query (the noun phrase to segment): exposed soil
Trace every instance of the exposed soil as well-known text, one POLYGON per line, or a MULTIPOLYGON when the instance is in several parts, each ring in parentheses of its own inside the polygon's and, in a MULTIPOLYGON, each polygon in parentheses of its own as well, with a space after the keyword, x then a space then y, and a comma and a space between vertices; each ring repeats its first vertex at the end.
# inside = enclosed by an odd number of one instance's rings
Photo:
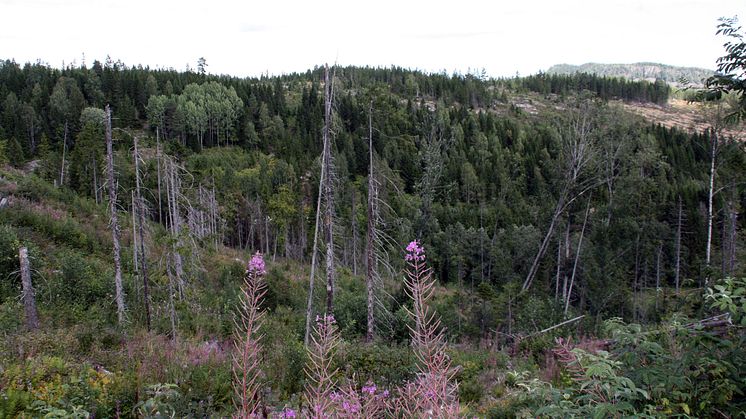
MULTIPOLYGON (((649 103, 618 102, 624 109, 637 114, 652 122, 660 123, 662 125, 670 128, 674 127, 691 132, 701 132, 712 126, 713 117, 712 119, 713 109, 708 109, 697 103, 692 103, 679 99, 672 99, 666 106, 662 106, 649 103)), ((746 137, 746 128, 743 123, 735 127, 730 127, 723 129, 723 133, 743 141, 746 137)))

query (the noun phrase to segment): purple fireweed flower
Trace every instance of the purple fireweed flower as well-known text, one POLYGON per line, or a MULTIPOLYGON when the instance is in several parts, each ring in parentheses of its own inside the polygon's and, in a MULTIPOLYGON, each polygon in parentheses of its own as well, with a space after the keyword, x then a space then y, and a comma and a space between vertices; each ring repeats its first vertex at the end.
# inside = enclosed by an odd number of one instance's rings
POLYGON ((343 400, 342 406, 343 410, 347 412, 354 413, 358 411, 360 406, 356 403, 345 400, 344 402, 343 400))
POLYGON ((376 392, 377 386, 376 388, 375 384, 370 384, 372 385, 362 387, 362 392, 367 393, 372 395, 376 392))
POLYGON ((424 261, 425 259, 424 249, 417 240, 413 240, 415 241, 410 242, 406 248, 406 252, 405 259, 407 261, 424 261))
POLYGON ((264 275, 266 272, 265 267, 265 263, 262 255, 259 251, 252 256, 252 257, 248 265, 247 270, 250 274, 251 273, 258 275, 264 275))
POLYGON ((431 399, 435 397, 435 393, 431 390, 430 390, 425 393, 425 397, 431 399))
POLYGON ((382 394, 382 395, 384 398, 388 397, 390 393, 389 392, 388 390, 384 390, 382 394))
POLYGON ((296 412, 292 409, 288 408, 284 410, 281 415, 281 418, 296 418, 296 412))

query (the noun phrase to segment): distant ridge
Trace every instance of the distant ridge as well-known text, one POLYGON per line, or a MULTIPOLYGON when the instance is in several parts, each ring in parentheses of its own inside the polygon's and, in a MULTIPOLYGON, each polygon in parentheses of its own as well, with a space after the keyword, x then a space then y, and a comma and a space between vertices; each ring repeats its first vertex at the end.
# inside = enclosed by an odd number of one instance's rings
POLYGON ((578 72, 582 72, 596 74, 600 76, 623 77, 628 79, 639 80, 643 79, 653 81, 656 79, 661 79, 672 84, 678 84, 681 78, 685 78, 695 85, 702 85, 705 79, 714 74, 714 71, 702 68, 692 67, 680 67, 663 64, 646 62, 626 64, 611 64, 587 63, 580 65, 562 64, 558 64, 551 67, 545 72, 548 74, 572 74, 578 72))

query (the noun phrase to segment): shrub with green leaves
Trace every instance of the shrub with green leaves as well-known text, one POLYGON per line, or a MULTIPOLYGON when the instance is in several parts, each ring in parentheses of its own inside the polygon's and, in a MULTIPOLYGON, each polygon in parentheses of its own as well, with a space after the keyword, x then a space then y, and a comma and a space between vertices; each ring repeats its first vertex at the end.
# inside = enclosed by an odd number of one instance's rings
POLYGON ((705 300, 709 302, 710 308, 730 314, 732 321, 741 326, 746 326, 746 278, 733 278, 729 277, 712 286, 707 288, 705 295, 705 300))

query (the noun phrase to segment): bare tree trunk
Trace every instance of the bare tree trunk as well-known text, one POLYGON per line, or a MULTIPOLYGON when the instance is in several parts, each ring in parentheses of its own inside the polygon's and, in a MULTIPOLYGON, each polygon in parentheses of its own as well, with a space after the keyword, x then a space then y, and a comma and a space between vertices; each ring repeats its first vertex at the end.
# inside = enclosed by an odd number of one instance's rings
POLYGON ((484 227, 483 212, 483 202, 480 196, 480 283, 485 281, 485 250, 484 239, 487 233, 484 227))
POLYGON ((177 173, 177 169, 175 164, 171 159, 168 169, 168 179, 170 184, 168 188, 169 194, 169 202, 171 218, 171 230, 173 238, 173 244, 172 249, 177 288, 180 299, 183 298, 184 285, 182 257, 180 253, 181 249, 181 218, 178 201, 180 192, 179 181, 177 173))
POLYGON ((557 259, 556 264, 555 291, 555 300, 558 300, 559 296, 559 286, 561 271, 561 258, 562 242, 561 238, 558 238, 557 243, 557 259))
POLYGON ((66 119, 64 127, 63 142, 63 149, 61 166, 60 173, 60 186, 61 188, 64 184, 65 162, 66 151, 66 147, 68 130, 68 123, 66 119))
POLYGON ((161 185, 162 178, 161 175, 161 153, 159 137, 159 129, 160 128, 156 127, 156 138, 157 142, 156 144, 157 148, 156 150, 157 172, 157 181, 158 203, 158 219, 159 223, 163 223, 161 185))
POLYGON ((358 247, 358 231, 356 212, 356 198, 355 187, 353 186, 351 190, 352 205, 351 206, 351 218, 352 240, 352 261, 353 275, 357 275, 358 247))
POLYGON ((562 264, 563 266, 563 276, 562 299, 563 302, 568 299, 568 290, 569 280, 568 265, 571 253, 570 238, 571 220, 569 216, 568 218, 564 236, 565 245, 564 250, 564 256, 562 264))
POLYGON ((575 256, 570 283, 570 284, 565 303, 564 314, 566 318, 568 310, 576 275, 578 263, 582 248, 582 244, 589 214, 590 210, 590 206, 592 195, 589 195, 587 206, 581 231, 575 256))
POLYGON ((529 289, 538 270, 539 264, 545 253, 554 230, 557 221, 564 209, 564 202, 566 194, 566 188, 561 194, 554 211, 546 234, 535 257, 525 280, 522 286, 522 290, 525 291, 529 289))
POLYGON ((138 273, 138 254, 137 237, 136 230, 137 226, 136 217, 136 210, 135 193, 134 189, 131 193, 131 204, 132 226, 132 248, 134 271, 138 273))
POLYGON ((218 250, 219 243, 222 243, 223 239, 222 234, 218 231, 223 231, 219 227, 219 207, 217 201, 214 182, 214 177, 212 180, 213 184, 210 199, 210 204, 212 227, 212 232, 214 239, 215 250, 218 250))
POLYGON ((372 342, 375 336, 375 291, 374 287, 376 271, 376 264, 374 252, 374 248, 376 240, 376 227, 375 229, 376 217, 375 203, 377 187, 374 178, 373 144, 372 137, 372 101, 369 111, 369 167, 368 186, 367 221, 366 269, 367 305, 367 325, 366 342, 372 342))
MULTIPOLYGON (((177 339, 176 317, 174 296, 175 292, 174 285, 174 280, 172 272, 171 263, 167 262, 168 289, 169 299, 169 316, 171 327, 171 336, 173 340, 177 339)), ((168 255, 167 258, 168 261, 168 255)))
POLYGON ((727 199, 723 223, 722 268, 722 273, 725 278, 733 275, 735 269, 736 247, 736 237, 737 215, 732 196, 727 199))
POLYGON ((635 266, 634 271, 633 294, 633 319, 635 322, 638 321, 638 296, 639 274, 639 267, 640 263, 639 246, 640 234, 638 233, 636 238, 635 245, 635 266))
POLYGON ((713 211, 714 177, 715 179, 715 161, 718 142, 717 133, 713 128, 711 134, 710 172, 708 194, 708 227, 706 247, 706 266, 707 270, 705 280, 705 285, 708 285, 710 274, 709 270, 711 265, 711 248, 712 240, 713 218, 714 218, 713 211))
MULTIPOLYGON (((264 219, 265 247, 265 254, 269 254, 270 250, 269 245, 270 247, 269 240, 269 221, 270 217, 267 214, 264 219)), ((273 260, 274 262, 274 258, 273 256, 273 260)))
POLYGON ((93 186, 94 198, 97 205, 100 203, 99 196, 98 178, 97 173, 97 166, 95 156, 95 154, 92 159, 93 160, 92 165, 93 163, 93 186))
POLYGON ((151 320, 149 296, 149 284, 147 260, 144 236, 144 229, 145 221, 144 212, 145 208, 141 191, 141 184, 139 168, 138 137, 134 136, 134 153, 136 185, 136 204, 133 210, 137 212, 139 224, 138 230, 140 259, 144 293, 144 303, 146 314, 146 327, 149 332, 151 325, 151 320))
POLYGON ((661 270, 662 243, 661 245, 660 243, 657 249, 656 260, 656 279, 655 302, 655 308, 657 313, 659 307, 659 292, 660 288, 661 270))
POLYGON ((325 172, 324 167, 325 161, 322 155, 322 165, 320 177, 319 188, 316 211, 314 236, 312 249, 311 268, 309 283, 309 288, 307 304, 305 333, 304 344, 308 348, 311 328, 311 322, 313 307, 313 296, 315 277, 316 262, 321 209, 322 191, 324 183, 325 172))
POLYGON ((117 308, 118 323, 123 324, 125 317, 125 312, 124 293, 122 283, 122 276, 120 252, 119 231, 119 226, 117 214, 117 185, 114 175, 113 148, 113 144, 111 122, 111 110, 108 104, 105 109, 106 115, 106 136, 107 158, 107 166, 109 197, 110 217, 110 223, 112 234, 114 258, 115 270, 115 296, 117 308))
POLYGON ((332 315, 333 311, 334 288, 335 284, 334 247, 333 238, 334 206, 331 151, 331 141, 330 132, 332 104, 333 86, 329 79, 328 67, 325 72, 325 122, 323 131, 324 139, 324 157, 326 161, 324 168, 326 172, 324 189, 325 201, 325 213, 324 217, 326 252, 326 260, 327 296, 326 309, 327 315, 332 315))
POLYGON ((681 245, 682 223, 682 199, 680 195, 678 198, 678 212, 677 227, 675 243, 676 260, 675 263, 675 285, 676 293, 678 294, 680 290, 680 279, 681 257, 681 245))
POLYGON ((595 154, 594 138, 591 134, 593 129, 591 109, 588 104, 584 102, 572 114, 569 124, 562 136, 561 152, 563 159, 565 183, 559 195, 547 232, 533 261, 522 287, 522 292, 528 291, 538 271, 540 262, 547 249, 557 221, 566 208, 575 200, 596 186, 596 179, 584 182, 579 181, 581 175, 586 171, 587 167, 593 159, 595 154))
POLYGON ((727 271, 729 277, 734 274, 736 267, 736 258, 737 236, 737 229, 738 215, 736 207, 732 199, 728 203, 729 210, 728 213, 728 219, 729 247, 727 256, 728 260, 727 271))
POLYGON ((25 311, 26 325, 27 329, 32 331, 39 328, 39 322, 36 308, 35 297, 35 293, 32 284, 29 261, 28 258, 28 251, 26 247, 20 247, 19 251, 20 269, 22 284, 22 297, 25 311))

